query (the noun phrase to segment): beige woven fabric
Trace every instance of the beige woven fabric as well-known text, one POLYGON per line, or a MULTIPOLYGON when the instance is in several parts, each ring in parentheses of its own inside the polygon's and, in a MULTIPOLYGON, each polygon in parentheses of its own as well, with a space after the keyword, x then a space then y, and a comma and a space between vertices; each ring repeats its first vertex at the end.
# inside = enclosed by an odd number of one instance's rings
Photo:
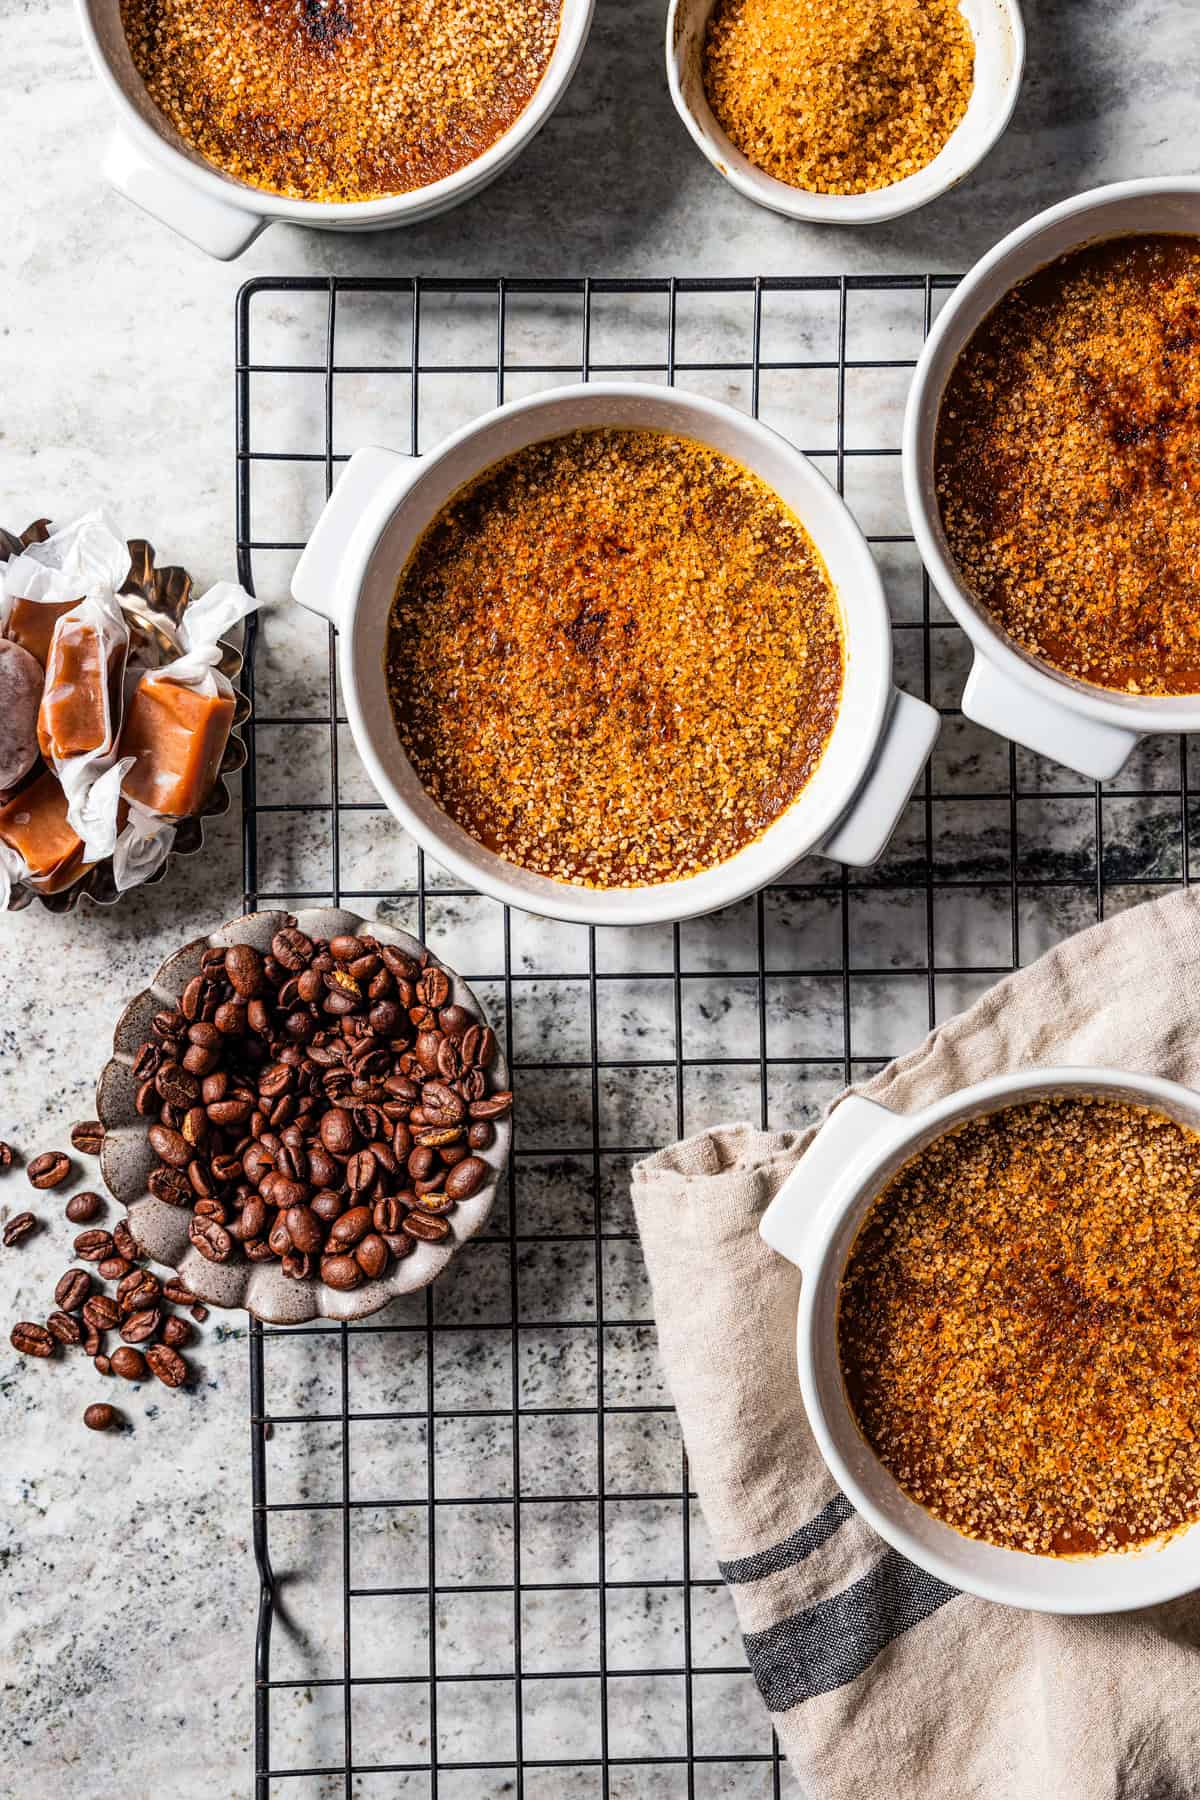
MULTIPOLYGON (((803 1790, 813 1800, 1193 1800, 1200 1798, 1200 1596, 1130 1616, 1072 1620, 1021 1613, 956 1594, 889 1551, 838 1495, 806 1428, 793 1364, 799 1273, 757 1237, 757 1220, 812 1133, 766 1132, 736 1125, 715 1129, 658 1154, 634 1169, 633 1198, 653 1290, 660 1345, 705 1515, 739 1614, 749 1660, 803 1790)), ((1200 894, 1183 892, 1112 918, 1011 976, 858 1091, 903 1113, 996 1072, 1037 1064, 1097 1064, 1150 1072, 1200 1086, 1200 894)))

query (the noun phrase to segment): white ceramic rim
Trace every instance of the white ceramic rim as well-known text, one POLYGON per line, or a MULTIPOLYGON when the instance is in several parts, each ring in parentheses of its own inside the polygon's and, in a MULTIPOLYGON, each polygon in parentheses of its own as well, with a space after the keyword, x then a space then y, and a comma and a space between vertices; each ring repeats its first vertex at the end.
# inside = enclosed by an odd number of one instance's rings
POLYGON ((897 1127, 845 1163, 840 1180, 808 1226, 803 1283, 797 1321, 797 1355, 800 1386, 809 1422, 828 1469, 853 1506, 885 1541, 911 1561, 949 1585, 998 1603, 1071 1616, 1130 1610, 1173 1599, 1200 1588, 1200 1525, 1175 1534, 1161 1546, 1081 1558, 1051 1558, 977 1543, 943 1525, 903 1493, 859 1435, 840 1384, 835 1404, 897 1497, 898 1510, 913 1510, 943 1538, 979 1552, 982 1563, 1012 1567, 1012 1578, 974 1570, 917 1540, 897 1517, 871 1499, 838 1447, 828 1423, 828 1397, 815 1373, 816 1344, 824 1326, 823 1289, 840 1279, 841 1269, 831 1270, 833 1248, 851 1214, 856 1214, 854 1233, 887 1180, 924 1144, 965 1119, 1052 1093, 1116 1093, 1132 1102, 1189 1118, 1192 1129, 1200 1130, 1200 1093, 1174 1081, 1129 1071, 1083 1066, 1022 1069, 961 1089, 913 1115, 892 1114, 897 1127), (1091 1591, 1073 1595, 1031 1592, 1031 1580, 1053 1582, 1056 1570, 1087 1570, 1091 1591), (1185 1542, 1195 1547, 1193 1565, 1185 1580, 1166 1555, 1185 1542), (1105 1577, 1118 1577, 1123 1593, 1105 1586, 1105 1577))
MULTIPOLYGON (((665 51, 668 82, 673 104, 694 143, 717 172, 741 195, 768 209, 801 221, 837 224, 873 224, 899 217, 927 205, 964 180, 985 159, 1006 130, 1020 94, 1026 51, 1026 34, 1019 0, 975 0, 978 4, 995 6, 1011 41, 1009 71, 999 77, 998 98, 986 129, 981 128, 971 151, 963 154, 964 132, 975 126, 967 113, 931 164, 891 186, 860 195, 827 195, 792 186, 758 168, 735 147, 706 105, 703 119, 685 93, 686 77, 682 56, 684 9, 703 2, 710 13, 717 0, 671 0, 666 23, 665 51)), ((978 56, 981 40, 969 16, 978 56)))
POLYGON ((563 0, 559 35, 549 65, 525 109, 495 143, 474 160, 440 180, 402 194, 367 201, 329 202, 298 200, 241 183, 220 171, 213 163, 184 148, 166 117, 160 134, 132 102, 101 41, 91 13, 96 0, 77 0, 77 11, 85 45, 123 123, 141 149, 158 164, 170 168, 210 198, 271 220, 311 225, 365 226, 403 222, 409 216, 437 212, 467 197, 505 167, 540 130, 561 99, 576 70, 588 38, 595 0, 563 0))
MULTIPOLYGON (((630 925, 676 921, 729 906, 772 880, 817 846, 843 818, 871 769, 893 698, 890 618, 882 580, 867 542, 842 499, 808 459, 775 431, 734 408, 682 390, 641 384, 596 382, 549 390, 511 403, 461 428, 366 503, 339 569, 339 673, 348 722, 361 759, 390 811, 423 847, 464 883, 508 905, 577 923, 630 925), (433 483, 442 464, 462 446, 492 433, 498 421, 525 418, 535 425, 540 414, 573 402, 615 407, 626 400, 660 405, 677 416, 659 428, 681 431, 678 415, 685 414, 697 441, 707 442, 706 427, 717 421, 790 461, 792 475, 837 517, 842 544, 855 558, 859 584, 854 601, 872 614, 871 629, 851 632, 845 603, 838 593, 847 668, 837 718, 821 759, 803 790, 765 833, 729 860, 688 879, 638 888, 604 889, 581 887, 544 878, 542 904, 521 881, 522 872, 479 845, 439 810, 446 829, 435 829, 414 810, 375 751, 361 701, 356 663, 355 627, 364 582, 379 542, 399 504, 433 483), (850 771, 825 795, 819 780, 836 752, 850 771), (776 852, 764 864, 761 845, 777 832, 776 852), (848 748, 852 732, 860 735, 856 749, 848 748), (798 831, 780 829, 803 819, 798 831)), ((595 418, 580 418, 577 425, 559 425, 543 434, 550 439, 576 428, 600 428, 595 418)), ((492 465, 498 456, 485 452, 473 466, 476 475, 492 465)), ((446 502, 439 500, 424 515, 423 530, 446 502)), ((814 538, 811 521, 794 509, 814 538)), ((541 435, 533 428, 525 441, 536 442, 541 435)), ((406 762, 397 737, 394 755, 406 762)), ((381 649, 378 680, 384 680, 381 649)))
MULTIPOLYGON (((1139 734, 1200 730, 1200 696, 1129 696, 1081 683, 1031 656, 1003 632, 965 586, 946 544, 932 496, 931 464, 944 383, 933 393, 935 365, 953 342, 955 360, 983 319, 1018 282, 1067 251, 1038 255, 1035 241, 1063 222, 1079 219, 1077 246, 1128 233, 1128 226, 1105 232, 1101 223, 1104 213, 1125 202, 1177 196, 1197 199, 1196 235, 1200 237, 1200 177, 1147 177, 1092 189, 1047 208, 1008 234, 971 269, 945 303, 926 340, 909 390, 902 435, 902 476, 905 500, 921 559, 938 592, 981 656, 1023 687, 1037 689, 1060 706, 1101 723, 1139 734), (1014 254, 1028 246, 1029 254, 1013 263, 1014 254)), ((1161 229, 1148 220, 1143 231, 1161 229)))

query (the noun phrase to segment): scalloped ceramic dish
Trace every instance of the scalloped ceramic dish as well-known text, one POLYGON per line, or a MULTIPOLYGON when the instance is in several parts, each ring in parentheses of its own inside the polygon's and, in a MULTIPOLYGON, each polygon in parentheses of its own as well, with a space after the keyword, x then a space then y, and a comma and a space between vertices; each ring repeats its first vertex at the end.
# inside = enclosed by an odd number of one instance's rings
MULTIPOLYGON (((505 1177, 512 1132, 511 1117, 496 1120, 496 1141, 482 1156, 494 1172, 489 1184, 448 1213, 453 1235, 439 1244, 422 1242, 384 1277, 349 1292, 338 1292, 318 1280, 294 1281, 284 1275, 278 1263, 210 1263, 192 1247, 188 1230, 191 1212, 163 1203, 148 1193, 146 1183, 156 1160, 148 1142, 149 1121, 136 1114, 132 1062, 156 1012, 177 1005, 187 982, 198 972, 205 947, 246 943, 266 952, 274 933, 293 918, 300 929, 316 939, 367 931, 413 954, 423 947, 407 933, 341 909, 309 908, 292 915, 277 911, 248 914, 183 947, 161 964, 150 985, 127 1004, 114 1031, 114 1054, 102 1072, 97 1089, 97 1114, 105 1129, 100 1168, 112 1195, 127 1208, 132 1229, 149 1257, 176 1270, 203 1302, 223 1308, 243 1308, 267 1324, 301 1324, 316 1318, 355 1320, 372 1315, 396 1297, 425 1288, 446 1267, 462 1243, 483 1229, 505 1177)), ((485 1011, 468 985, 453 970, 445 969, 452 982, 452 999, 487 1023, 485 1011)), ((499 1050, 492 1072, 499 1088, 509 1086, 507 1064, 499 1050)))

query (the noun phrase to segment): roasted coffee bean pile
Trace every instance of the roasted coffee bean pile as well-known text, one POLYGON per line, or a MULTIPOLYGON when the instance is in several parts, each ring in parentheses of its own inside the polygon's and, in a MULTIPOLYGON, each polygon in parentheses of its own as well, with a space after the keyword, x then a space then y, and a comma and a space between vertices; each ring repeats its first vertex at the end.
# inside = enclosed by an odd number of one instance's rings
MULTIPOLYGON (((179 1351, 193 1338, 193 1326, 170 1307, 189 1307, 198 1323, 209 1315, 190 1288, 178 1279, 163 1281, 142 1265, 143 1251, 124 1218, 111 1231, 98 1227, 80 1232, 72 1244, 77 1260, 95 1266, 95 1276, 86 1267, 72 1266, 61 1276, 54 1290, 54 1308, 43 1323, 21 1320, 12 1329, 9 1340, 20 1354, 49 1359, 61 1348, 79 1348, 92 1359, 97 1373, 141 1383, 152 1374, 167 1387, 180 1388, 189 1378, 188 1366, 179 1351), (116 1332, 122 1342, 106 1350, 106 1334, 116 1332), (115 1294, 106 1294, 100 1282, 115 1283, 115 1294)), ((105 1204, 98 1194, 84 1191, 67 1202, 64 1215, 74 1224, 96 1219, 105 1204)), ((91 1120, 73 1128, 72 1146, 89 1154, 99 1154, 104 1128, 91 1120)), ((7 1221, 3 1240, 9 1248, 20 1244, 38 1224, 31 1213, 22 1213, 7 1221)), ((106 1430, 119 1421, 114 1407, 97 1402, 84 1413, 84 1423, 94 1430, 106 1430)), ((70 1161, 57 1152, 48 1152, 29 1163, 29 1174, 55 1160, 70 1161)))
POLYGON ((285 1275, 347 1291, 382 1275, 419 1242, 449 1238, 453 1208, 478 1192, 492 1176, 482 1154, 495 1141, 494 1121, 511 1111, 511 1091, 493 1091, 494 1033, 452 998, 451 978, 423 950, 417 958, 367 935, 313 940, 292 924, 276 933, 267 956, 246 944, 207 949, 176 1010, 160 1012, 134 1060, 138 1112, 153 1121, 148 1136, 158 1160, 148 1185, 159 1201, 191 1210, 190 1241, 208 1261, 278 1261, 285 1275))

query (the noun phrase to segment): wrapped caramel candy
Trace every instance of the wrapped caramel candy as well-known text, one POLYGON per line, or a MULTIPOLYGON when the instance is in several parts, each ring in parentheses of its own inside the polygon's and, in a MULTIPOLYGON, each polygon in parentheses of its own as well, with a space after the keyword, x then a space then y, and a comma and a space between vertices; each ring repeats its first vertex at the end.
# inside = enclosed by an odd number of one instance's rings
MULTIPOLYGON (((85 870, 83 841, 67 822, 67 802, 65 793, 53 773, 47 770, 0 809, 0 841, 11 854, 5 861, 10 879, 15 872, 40 893, 57 893, 79 877, 85 870), (14 858, 20 867, 14 870, 14 858)), ((7 893, 0 897, 7 904, 7 893)))
POLYGON ((165 671, 143 675, 131 698, 120 742, 121 755, 136 759, 122 786, 124 795, 156 813, 178 818, 198 811, 214 785, 233 721, 234 694, 200 692, 179 684, 165 671))
POLYGON ((113 749, 119 727, 121 688, 129 642, 129 627, 115 598, 107 600, 87 599, 57 620, 46 664, 45 684, 38 716, 38 742, 44 757, 64 775, 63 765, 74 759, 108 755, 113 749))
POLYGON ((127 546, 110 527, 98 508, 66 526, 53 530, 44 541, 28 544, 22 553, 0 566, 0 633, 18 643, 45 666, 57 621, 90 593, 116 594, 129 574, 130 562, 127 546))
POLYGON ((219 638, 257 604, 244 590, 232 583, 219 583, 185 611, 178 630, 187 654, 162 669, 145 672, 130 698, 118 751, 121 758, 135 759, 121 786, 124 797, 155 813, 176 819, 200 810, 217 777, 234 718, 235 691, 217 666, 220 658, 219 638))

